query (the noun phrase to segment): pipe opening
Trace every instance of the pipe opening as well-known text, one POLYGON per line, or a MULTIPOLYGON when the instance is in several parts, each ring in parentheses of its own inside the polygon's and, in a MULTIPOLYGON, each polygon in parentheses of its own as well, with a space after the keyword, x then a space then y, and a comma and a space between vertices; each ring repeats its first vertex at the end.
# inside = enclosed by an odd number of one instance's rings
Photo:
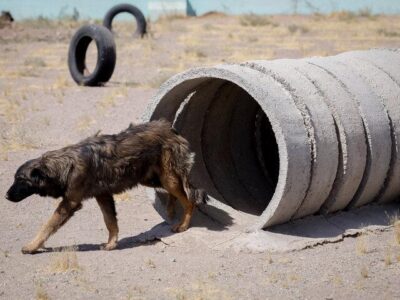
MULTIPOLYGON (((159 105, 171 108, 174 102, 174 112, 170 114, 170 120, 174 122, 175 129, 190 142, 192 152, 196 153, 195 164, 191 173, 191 180, 194 185, 203 189, 212 197, 240 211, 255 215, 261 215, 269 203, 274 193, 278 181, 279 169, 279 158, 278 147, 272 127, 267 117, 258 103, 243 89, 230 81, 214 78, 206 80, 195 85, 189 81, 177 86, 164 96, 159 105), (187 86, 182 93, 182 87, 185 83, 187 86), (179 94, 180 100, 179 105, 176 98, 179 94)), ((154 113, 152 118, 156 118, 158 114, 154 113)), ((163 117, 167 115, 164 110, 163 117)))

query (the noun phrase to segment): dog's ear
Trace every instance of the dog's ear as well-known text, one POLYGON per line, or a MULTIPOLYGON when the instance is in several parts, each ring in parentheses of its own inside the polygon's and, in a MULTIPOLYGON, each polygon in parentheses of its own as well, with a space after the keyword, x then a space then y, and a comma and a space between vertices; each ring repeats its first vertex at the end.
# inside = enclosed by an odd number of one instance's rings
POLYGON ((33 168, 30 174, 31 179, 35 182, 38 183, 46 178, 46 177, 43 171, 38 167, 34 167, 36 168, 33 168))
POLYGON ((71 173, 73 169, 73 164, 72 160, 67 157, 60 158, 46 157, 41 160, 41 162, 43 173, 47 179, 53 182, 57 182, 57 184, 61 186, 65 186, 71 173))

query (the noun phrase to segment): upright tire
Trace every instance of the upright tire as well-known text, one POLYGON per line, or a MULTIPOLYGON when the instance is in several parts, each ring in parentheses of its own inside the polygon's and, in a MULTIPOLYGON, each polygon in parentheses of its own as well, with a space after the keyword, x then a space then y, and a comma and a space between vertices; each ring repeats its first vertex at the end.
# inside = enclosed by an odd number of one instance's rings
POLYGON ((146 33, 146 26, 147 26, 145 18, 142 12, 136 7, 132 5, 128 4, 120 4, 113 7, 109 10, 105 16, 103 21, 103 25, 111 31, 112 29, 112 22, 115 16, 120 13, 125 12, 132 14, 135 18, 136 19, 137 27, 135 32, 134 35, 137 36, 143 37, 146 33))
POLYGON ((95 25, 85 25, 78 30, 72 38, 69 49, 68 58, 68 64, 71 76, 79 85, 90 86, 98 86, 103 84, 111 78, 116 64, 116 47, 112 33, 106 27, 95 25), (98 53, 96 66, 94 70, 86 76, 84 72, 86 68, 86 53, 89 45, 92 40, 95 41, 98 53))

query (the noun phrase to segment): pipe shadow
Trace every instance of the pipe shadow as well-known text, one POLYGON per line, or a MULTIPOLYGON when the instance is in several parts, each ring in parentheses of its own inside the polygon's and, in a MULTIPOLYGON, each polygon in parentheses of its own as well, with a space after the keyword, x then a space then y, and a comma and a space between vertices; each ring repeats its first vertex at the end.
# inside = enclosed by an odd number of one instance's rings
POLYGON ((359 208, 328 215, 319 215, 311 216, 280 225, 273 226, 264 230, 266 232, 270 232, 289 236, 293 236, 307 238, 333 238, 352 231, 353 230, 358 231, 361 229, 371 226, 388 226, 392 224, 394 220, 400 216, 400 203, 392 203, 394 204, 377 205, 377 204, 365 206, 359 208))
MULTIPOLYGON (((199 204, 192 218, 191 227, 201 227, 206 228, 213 231, 219 231, 228 230, 230 226, 234 224, 234 219, 228 212, 213 205, 209 201, 206 203, 199 204)), ((153 202, 153 206, 158 213, 165 219, 167 219, 167 214, 166 210, 168 199, 168 194, 162 191, 156 191, 155 195, 155 199, 153 202)), ((177 204, 176 209, 176 216, 172 222, 177 223, 180 219, 183 214, 183 210, 181 206, 177 204)))

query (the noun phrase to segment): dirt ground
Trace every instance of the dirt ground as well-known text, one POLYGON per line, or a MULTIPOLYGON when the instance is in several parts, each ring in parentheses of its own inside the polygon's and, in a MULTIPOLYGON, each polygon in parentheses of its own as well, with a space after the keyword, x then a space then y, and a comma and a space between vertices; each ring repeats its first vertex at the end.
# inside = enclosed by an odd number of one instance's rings
MULTIPOLYGON (((252 16, 229 17, 218 14, 195 18, 170 17, 151 24, 149 36, 141 40, 131 38, 134 27, 127 23, 116 24, 117 66, 111 81, 104 87, 90 88, 77 86, 70 77, 66 61, 69 41, 74 32, 83 22, 38 20, 19 22, 0 30, 0 196, 0 299, 294 299, 400 299, 400 227, 395 227, 299 251, 284 253, 259 252, 228 247, 229 228, 214 227, 198 229, 196 225, 184 233, 174 235, 168 239, 155 238, 151 234, 157 226, 167 226, 153 208, 145 188, 138 188, 117 197, 117 209, 120 227, 120 248, 110 252, 99 251, 100 244, 106 241, 107 233, 100 211, 93 200, 88 200, 84 207, 46 245, 49 249, 36 255, 23 255, 20 250, 34 235, 56 207, 58 200, 33 196, 18 204, 6 201, 3 196, 11 183, 16 168, 25 161, 51 149, 55 149, 77 141, 100 130, 104 133, 115 133, 127 127, 130 122, 139 122, 149 100, 163 81, 175 74, 191 67, 258 59, 289 58, 319 55, 330 55, 349 50, 376 47, 400 47, 400 16, 373 16, 367 13, 353 14, 344 12, 331 15, 258 17, 252 16)), ((90 63, 94 52, 93 48, 88 54, 90 63)))

